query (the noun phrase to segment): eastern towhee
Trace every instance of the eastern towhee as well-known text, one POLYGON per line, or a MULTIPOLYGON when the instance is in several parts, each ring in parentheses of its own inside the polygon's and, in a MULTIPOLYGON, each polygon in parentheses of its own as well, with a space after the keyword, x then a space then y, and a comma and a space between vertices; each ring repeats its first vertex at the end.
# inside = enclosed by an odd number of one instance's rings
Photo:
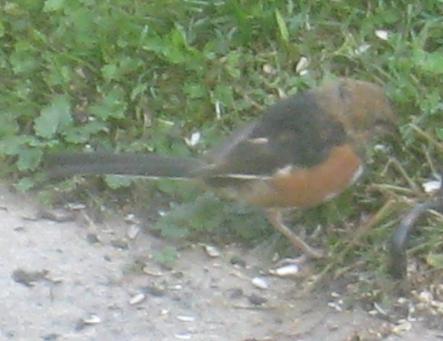
POLYGON ((261 117, 233 132, 226 142, 211 151, 202 159, 171 157, 154 154, 108 153, 97 152, 56 154, 48 157, 48 171, 51 177, 64 177, 76 174, 111 174, 144 176, 149 177, 194 178, 224 194, 264 208, 273 227, 288 237, 294 247, 308 256, 316 258, 322 257, 322 253, 309 246, 282 222, 281 212, 282 208, 309 208, 334 198, 355 182, 363 171, 364 153, 371 136, 397 121, 382 88, 369 82, 349 79, 339 79, 302 93, 281 100, 268 108, 261 117))

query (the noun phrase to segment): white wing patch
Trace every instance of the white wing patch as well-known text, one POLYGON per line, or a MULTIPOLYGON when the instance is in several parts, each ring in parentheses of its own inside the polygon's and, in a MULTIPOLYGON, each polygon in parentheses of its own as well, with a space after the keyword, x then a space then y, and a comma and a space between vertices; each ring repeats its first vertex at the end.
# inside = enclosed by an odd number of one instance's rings
POLYGON ((283 176, 290 175, 293 169, 293 165, 289 164, 283 167, 284 168, 279 168, 275 173, 276 176, 283 176))
POLYGON ((214 178, 230 178, 235 179, 254 180, 267 180, 272 179, 272 176, 263 175, 253 174, 232 174, 234 173, 230 174, 215 175, 214 178))
POLYGON ((248 139, 247 141, 253 144, 265 144, 269 142, 269 139, 264 137, 258 137, 260 138, 256 138, 248 139))

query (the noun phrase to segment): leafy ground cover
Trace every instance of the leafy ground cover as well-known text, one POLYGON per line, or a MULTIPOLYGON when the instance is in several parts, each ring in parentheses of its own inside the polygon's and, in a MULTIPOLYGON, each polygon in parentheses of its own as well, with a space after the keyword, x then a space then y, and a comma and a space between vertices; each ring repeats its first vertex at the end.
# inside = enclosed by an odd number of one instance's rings
MULTIPOLYGON (((440 169, 443 146, 443 18, 443 1, 335 1, 323 2, 301 1, 204 1, 160 0, 156 1, 64 0, 3 1, 0 5, 0 156, 2 162, 1 175, 15 182, 18 189, 29 190, 39 183, 41 159, 46 152, 59 150, 106 149, 126 151, 152 151, 177 155, 200 154, 234 126, 259 114, 260 110, 278 98, 318 84, 321 80, 338 76, 348 76, 384 84, 401 119, 398 135, 370 153, 370 167, 363 182, 335 201, 297 217, 296 224, 306 227, 321 227, 325 231, 319 243, 327 246, 333 256, 319 270, 339 274, 357 268, 371 278, 385 274, 386 241, 405 210, 428 197, 420 185, 440 169), (380 219, 374 226, 353 238, 365 215, 377 213, 380 219), (201 136, 197 144, 186 142, 195 132, 201 136)), ((146 207, 161 193, 168 198, 160 207, 171 209, 170 201, 176 203, 172 211, 154 225, 163 235, 178 238, 212 238, 256 243, 270 236, 271 232, 260 216, 246 208, 228 204, 209 194, 203 194, 188 184, 165 182, 134 187, 130 181, 107 177, 104 182, 94 179, 94 188, 109 188, 111 198, 126 192, 125 200, 134 200, 146 207)), ((420 275, 417 280, 436 276, 443 265, 442 236, 442 216, 436 213, 421 222, 420 232, 412 242, 412 250, 420 275)), ((63 190, 70 193, 79 184, 77 179, 64 185, 63 190)))

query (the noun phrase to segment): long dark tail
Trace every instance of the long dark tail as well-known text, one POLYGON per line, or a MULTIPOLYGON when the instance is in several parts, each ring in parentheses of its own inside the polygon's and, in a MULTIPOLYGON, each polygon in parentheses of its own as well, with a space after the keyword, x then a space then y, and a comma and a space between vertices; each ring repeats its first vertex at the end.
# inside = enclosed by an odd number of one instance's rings
POLYGON ((152 154, 122 153, 98 152, 93 152, 89 153, 69 153, 53 154, 46 157, 45 164, 48 174, 50 178, 60 178, 67 177, 78 174, 79 175, 93 174, 100 175, 106 174, 139 176, 152 177, 188 178, 194 176, 196 171, 205 166, 203 162, 195 158, 171 157, 152 154))

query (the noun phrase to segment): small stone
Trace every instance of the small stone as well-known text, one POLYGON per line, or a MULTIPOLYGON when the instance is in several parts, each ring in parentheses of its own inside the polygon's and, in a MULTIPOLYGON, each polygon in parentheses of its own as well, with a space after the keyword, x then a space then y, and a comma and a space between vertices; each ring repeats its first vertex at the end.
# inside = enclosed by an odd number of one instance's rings
POLYGON ((178 315, 177 317, 176 315, 177 320, 185 322, 191 322, 195 321, 195 317, 191 316, 182 315, 178 315))
POLYGON ((81 203, 69 203, 66 205, 66 209, 67 208, 71 210, 77 211, 82 210, 86 208, 86 205, 81 203))
POLYGON ((100 241, 96 234, 94 233, 88 233, 86 237, 86 240, 91 244, 96 244, 100 242, 100 241))
POLYGON ((302 56, 298 62, 296 66, 296 72, 300 74, 307 69, 308 65, 309 65, 309 61, 307 57, 302 56))
POLYGON ((47 334, 43 336, 42 335, 42 340, 45 341, 54 341, 58 340, 61 336, 60 334, 54 333, 49 333, 51 334, 47 334))
POLYGON ((242 267, 246 267, 246 261, 241 258, 242 257, 237 256, 233 256, 232 258, 231 256, 230 263, 233 265, 237 265, 242 267))
POLYGON ((124 219, 125 221, 125 222, 133 224, 138 224, 140 223, 139 219, 134 215, 136 214, 130 213, 126 215, 124 219))
POLYGON ((399 297, 397 301, 400 305, 406 305, 410 302, 409 301, 407 298, 403 297, 399 297))
POLYGON ((249 302, 254 305, 261 305, 267 302, 267 299, 265 297, 257 295, 258 294, 251 294, 248 298, 249 302))
POLYGON ((143 288, 143 292, 152 296, 156 297, 160 297, 165 296, 165 291, 164 289, 157 286, 148 286, 143 288))
POLYGON ((31 287, 35 285, 36 282, 42 280, 47 279, 49 272, 48 270, 35 271, 31 270, 30 271, 21 269, 17 269, 15 270, 14 270, 11 276, 15 282, 19 283, 27 287, 31 287))
POLYGON ((215 258, 220 256, 220 252, 219 251, 216 247, 209 245, 204 245, 204 248, 208 256, 212 258, 215 258))
POLYGON ((269 272, 273 275, 281 277, 287 277, 294 276, 299 274, 300 270, 299 266, 296 264, 290 264, 274 269, 270 269, 269 272))
POLYGON ((373 146, 373 150, 377 152, 381 152, 385 153, 388 151, 388 147, 385 144, 379 143, 373 146))
POLYGON ((425 291, 420 292, 418 296, 416 297, 420 300, 418 301, 429 304, 434 300, 433 296, 431 292, 427 290, 423 290, 425 291))
POLYGON ((171 288, 171 290, 179 291, 183 289, 183 286, 179 284, 175 284, 177 285, 173 285, 171 288))
POLYGON ((387 41, 389 37, 389 32, 385 30, 377 30, 376 29, 375 34, 379 39, 387 41))
POLYGON ((134 224, 132 225, 130 225, 127 231, 127 234, 128 238, 132 240, 136 238, 136 237, 140 231, 140 227, 138 225, 134 224))
POLYGON ((145 294, 141 293, 139 293, 131 297, 130 301, 129 299, 129 304, 131 305, 135 305, 140 303, 144 301, 146 297, 145 294))
POLYGON ((422 184, 422 186, 425 192, 427 193, 431 193, 439 190, 442 186, 442 180, 440 176, 436 176, 435 178, 427 181, 422 184))
POLYGON ((392 328, 392 332, 396 334, 397 335, 401 335, 406 332, 410 330, 412 327, 412 323, 406 320, 399 320, 397 325, 392 328))
POLYGON ((226 293, 227 297, 231 299, 237 299, 241 298, 244 294, 243 290, 240 288, 231 288, 226 291, 226 293))
POLYGON ((142 271, 146 274, 154 277, 160 277, 164 275, 163 273, 159 271, 151 270, 149 267, 145 266, 144 266, 142 271))
POLYGON ((330 302, 329 301, 328 306, 331 308, 339 312, 342 312, 343 310, 343 309, 339 303, 335 302, 330 302))
POLYGON ((91 314, 91 315, 83 319, 82 320, 84 324, 89 325, 93 325, 101 323, 101 321, 100 317, 94 314, 91 314))
POLYGON ((75 326, 75 330, 77 331, 81 331, 82 330, 86 327, 93 325, 99 324, 101 321, 101 320, 97 315, 93 314, 92 314, 86 318, 82 318, 78 320, 75 326))
POLYGON ((276 70, 275 69, 272 65, 268 64, 264 64, 263 67, 263 71, 267 74, 271 75, 275 75, 276 74, 276 70))
POLYGON ((125 250, 129 249, 129 245, 128 245, 127 241, 120 239, 116 239, 111 241, 111 245, 116 248, 123 250, 125 250))
POLYGON ((356 55, 360 55, 364 53, 371 47, 370 45, 365 43, 366 44, 363 44, 357 47, 354 51, 354 52, 356 55))
POLYGON ((193 132, 190 137, 185 139, 186 144, 190 147, 192 147, 196 146, 199 142, 201 137, 201 133, 199 132, 193 132))
POLYGON ((251 283, 256 287, 264 290, 269 288, 269 284, 268 283, 264 278, 260 277, 256 277, 252 279, 251 283))

